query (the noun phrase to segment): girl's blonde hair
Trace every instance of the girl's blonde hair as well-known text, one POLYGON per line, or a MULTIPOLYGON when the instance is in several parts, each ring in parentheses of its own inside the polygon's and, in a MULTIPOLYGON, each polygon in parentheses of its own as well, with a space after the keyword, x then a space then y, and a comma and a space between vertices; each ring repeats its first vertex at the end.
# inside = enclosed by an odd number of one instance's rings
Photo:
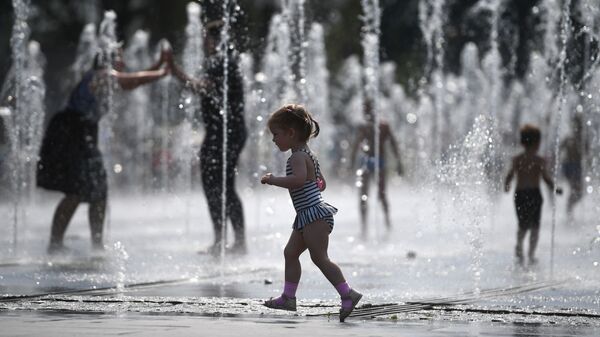
POLYGON ((299 141, 307 142, 311 136, 314 138, 319 134, 320 130, 319 124, 303 106, 298 104, 286 104, 271 114, 271 115, 267 123, 268 128, 276 127, 291 128, 295 130, 299 136, 299 141))

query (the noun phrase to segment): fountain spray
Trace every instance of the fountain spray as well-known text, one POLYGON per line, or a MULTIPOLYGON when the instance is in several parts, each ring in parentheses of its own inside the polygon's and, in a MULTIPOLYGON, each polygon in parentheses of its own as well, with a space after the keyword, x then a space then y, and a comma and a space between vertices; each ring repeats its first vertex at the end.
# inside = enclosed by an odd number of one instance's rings
MULTIPOLYGON (((381 173, 380 160, 381 156, 380 149, 380 121, 379 96, 380 96, 379 87, 380 58, 379 51, 380 43, 379 39, 380 33, 381 11, 378 0, 361 0, 361 2, 364 14, 363 19, 362 40, 364 63, 364 78, 365 83, 364 94, 371 101, 371 105, 373 112, 374 144, 370 144, 374 146, 375 166, 374 178, 377 186, 380 178, 381 173)), ((372 209, 376 208, 377 198, 373 198, 373 204, 372 209)), ((377 211, 372 214, 378 215, 377 211)), ((377 222, 377 217, 374 222, 377 222)))
POLYGON ((7 120, 11 148, 9 161, 11 169, 11 183, 13 198, 13 226, 12 251, 15 255, 18 247, 18 233, 19 227, 24 221, 24 211, 22 208, 23 190, 25 168, 20 156, 25 144, 25 130, 22 128, 27 127, 25 118, 27 117, 25 106, 26 101, 23 97, 26 78, 25 77, 25 56, 27 52, 27 42, 29 38, 30 30, 27 22, 29 15, 29 7, 30 5, 28 0, 12 0, 15 17, 12 34, 10 40, 14 72, 14 106, 7 120))
MULTIPOLYGON (((563 7, 560 37, 561 49, 557 66, 560 74, 559 80, 558 97, 558 108, 555 120, 555 127, 556 127, 554 143, 554 160, 553 181, 557 184, 560 160, 560 133, 563 110, 563 106, 565 102, 565 86, 567 81, 566 74, 565 65, 567 61, 567 44, 571 34, 572 27, 570 17, 571 13, 570 8, 571 4, 571 0, 565 0, 563 7)), ((554 278, 554 263, 555 245, 556 213, 556 205, 555 201, 557 192, 557 189, 555 185, 552 195, 553 200, 552 211, 551 249, 550 262, 550 277, 554 278)))
MULTIPOLYGON (((99 127, 99 146, 101 150, 105 155, 106 161, 108 163, 107 178, 109 187, 113 180, 113 152, 112 145, 114 122, 116 118, 116 114, 114 110, 114 89, 115 85, 113 77, 109 76, 107 83, 99 88, 102 92, 99 96, 101 98, 99 106, 100 114, 106 116, 100 120, 99 127)), ((110 68, 113 63, 113 58, 119 46, 116 36, 116 21, 117 17, 115 11, 109 10, 104 13, 104 17, 99 27, 98 36, 98 44, 101 54, 105 56, 104 60, 110 68)), ((106 207, 106 229, 107 237, 110 237, 111 221, 111 207, 109 198, 106 207)))
MULTIPOLYGON (((182 92, 183 108, 185 112, 185 116, 182 127, 183 129, 183 185, 187 195, 185 209, 186 214, 185 219, 185 232, 189 234, 190 228, 191 196, 193 185, 192 177, 193 163, 196 154, 193 142, 193 136, 195 132, 195 113, 201 109, 200 102, 198 96, 188 90, 182 92)), ((184 71, 189 74, 194 78, 198 78, 202 69, 202 63, 204 58, 203 51, 203 38, 202 40, 203 29, 200 18, 201 8, 197 3, 191 2, 187 6, 187 11, 188 23, 185 30, 186 40, 183 52, 183 63, 184 71)))
POLYGON ((229 46, 230 14, 229 10, 230 2, 236 0, 225 0, 222 5, 224 25, 221 30, 221 40, 218 48, 219 52, 222 52, 223 62, 223 85, 222 93, 223 97, 222 104, 223 133, 222 176, 222 197, 221 232, 221 264, 223 265, 225 261, 227 230, 227 170, 228 122, 228 80, 229 46))

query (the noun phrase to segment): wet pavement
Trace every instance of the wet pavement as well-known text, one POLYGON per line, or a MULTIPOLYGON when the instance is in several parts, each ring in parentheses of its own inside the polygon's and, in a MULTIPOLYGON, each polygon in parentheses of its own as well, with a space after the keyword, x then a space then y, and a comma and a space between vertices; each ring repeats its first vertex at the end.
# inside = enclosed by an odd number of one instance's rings
POLYGON ((449 296, 418 299, 414 302, 386 303, 377 302, 367 294, 364 300, 345 323, 339 323, 336 314, 340 304, 335 300, 319 299, 299 300, 297 313, 269 309, 262 305, 263 299, 242 297, 273 286, 264 278, 270 271, 259 269, 227 274, 218 273, 201 278, 164 280, 155 282, 131 283, 95 289, 57 289, 52 293, 5 295, 0 300, 0 336, 109 336, 113 335, 152 336, 279 336, 283 333, 288 336, 304 336, 312 334, 323 336, 591 336, 600 336, 600 315, 597 310, 564 306, 538 305, 519 306, 514 303, 529 302, 536 296, 561 293, 573 280, 535 282, 507 288, 482 289, 449 296), (192 298, 181 294, 198 294, 192 298))
POLYGON ((219 317, 162 314, 148 315, 133 313, 94 313, 82 314, 58 312, 8 312, 0 315, 1 336, 172 336, 247 336, 251 337, 288 336, 408 336, 412 337, 429 336, 510 336, 518 337, 557 336, 597 336, 600 332, 599 327, 575 325, 514 322, 473 321, 469 322, 431 318, 404 320, 364 320, 341 323, 325 319, 298 317, 275 317, 267 316, 259 317, 245 316, 231 317, 217 316, 219 317))
POLYGON ((303 336, 311 335, 324 336, 531 336, 599 336, 600 330, 599 317, 564 317, 552 315, 499 312, 494 314, 470 311, 465 307, 449 310, 438 309, 370 318, 351 318, 340 324, 335 316, 306 316, 319 312, 326 312, 333 307, 318 307, 308 304, 299 307, 298 313, 279 312, 264 308, 255 300, 236 300, 223 298, 178 300, 137 299, 135 305, 124 299, 105 299, 101 309, 97 302, 89 307, 89 311, 79 311, 83 308, 78 304, 69 309, 69 301, 81 302, 90 301, 82 298, 57 298, 49 307, 60 307, 60 309, 42 309, 42 303, 50 300, 39 301, 35 310, 26 307, 15 310, 1 310, 0 315, 0 336, 205 336, 303 336))
POLYGON ((212 237, 206 209, 198 206, 186 209, 187 205, 204 205, 201 194, 195 193, 187 203, 179 196, 113 197, 105 253, 90 252, 89 231, 84 211, 79 211, 67 233, 68 253, 50 257, 46 255, 48 224, 57 196, 49 195, 49 200, 31 209, 27 227, 21 229, 17 255, 8 250, 10 234, 1 227, 0 270, 0 336, 129 335, 151 336, 190 335, 223 336, 327 335, 336 336, 600 336, 600 245, 596 244, 599 233, 590 214, 583 214, 577 227, 568 227, 559 222, 554 265, 550 265, 549 208, 544 211, 538 265, 518 266, 512 260, 514 219, 510 198, 496 200, 493 218, 480 218, 453 206, 435 208, 426 193, 412 194, 401 186, 391 190, 391 196, 401 207, 394 208, 392 215, 396 228, 388 234, 381 225, 371 227, 370 240, 359 240, 355 199, 348 200, 348 190, 334 188, 328 199, 340 208, 330 245, 330 257, 339 264, 351 285, 366 295, 360 307, 346 323, 340 324, 336 315, 339 303, 336 293, 306 255, 302 257, 303 275, 298 292, 299 310, 295 313, 273 311, 260 305, 263 300, 280 293, 283 273, 283 248, 289 234, 291 205, 276 207, 277 194, 247 195, 248 254, 243 256, 212 257, 198 252, 210 244, 212 237))

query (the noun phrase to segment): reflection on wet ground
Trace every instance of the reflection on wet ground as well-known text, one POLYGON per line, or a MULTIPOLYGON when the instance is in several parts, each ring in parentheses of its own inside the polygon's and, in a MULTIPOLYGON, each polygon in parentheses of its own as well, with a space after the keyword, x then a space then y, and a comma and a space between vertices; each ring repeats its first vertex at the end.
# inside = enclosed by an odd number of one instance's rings
POLYGON ((599 326, 575 325, 564 323, 508 323, 485 320, 472 321, 456 320, 451 317, 440 317, 422 316, 418 319, 400 319, 356 320, 340 323, 334 320, 320 318, 269 316, 222 315, 160 314, 149 315, 134 313, 93 313, 37 312, 5 312, 0 315, 0 336, 39 336, 42 331, 44 336, 82 335, 89 336, 133 335, 148 336, 185 336, 189 335, 267 337, 284 335, 289 337, 313 335, 318 336, 406 336, 414 337, 431 336, 461 337, 468 336, 508 336, 521 337, 560 336, 567 337, 572 336, 585 337, 598 336, 600 330, 599 326))

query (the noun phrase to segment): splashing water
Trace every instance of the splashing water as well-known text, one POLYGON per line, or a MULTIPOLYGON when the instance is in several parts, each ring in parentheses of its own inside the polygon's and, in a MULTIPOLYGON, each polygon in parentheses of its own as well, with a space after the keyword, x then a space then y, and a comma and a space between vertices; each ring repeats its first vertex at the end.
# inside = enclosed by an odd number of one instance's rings
MULTIPOLYGON (((374 301, 395 301, 433 293, 444 294, 446 283, 460 288, 473 286, 476 293, 490 286, 520 281, 509 271, 511 262, 505 248, 514 243, 509 234, 484 241, 490 220, 488 210, 491 203, 489 186, 496 182, 485 166, 493 159, 490 148, 500 154, 514 150, 517 127, 524 122, 536 123, 546 130, 564 127, 556 111, 571 112, 575 100, 587 114, 584 119, 592 149, 591 159, 584 174, 590 208, 587 203, 580 208, 593 219, 582 221, 593 234, 589 255, 574 258, 556 254, 552 263, 567 269, 566 274, 593 282, 599 263, 594 255, 600 246, 600 229, 595 226, 593 218, 598 212, 598 170, 597 95, 586 97, 597 91, 600 79, 595 70, 596 58, 585 67, 590 75, 583 103, 573 97, 581 94, 567 85, 565 63, 548 55, 560 56, 565 44, 552 42, 560 47, 554 53, 550 45, 541 53, 532 53, 530 69, 524 79, 514 81, 505 89, 500 78, 505 70, 493 46, 485 53, 483 67, 479 61, 479 51, 474 44, 467 44, 462 53, 462 72, 456 76, 442 72, 439 53, 444 53, 443 37, 434 37, 433 31, 443 28, 443 12, 437 12, 441 17, 425 23, 430 31, 428 39, 431 50, 429 81, 423 82, 421 96, 414 100, 394 81, 394 64, 378 64, 376 85, 380 111, 392 106, 404 106, 391 115, 398 136, 405 140, 407 164, 415 171, 416 189, 421 192, 428 188, 449 203, 442 205, 447 215, 435 229, 430 222, 435 209, 426 193, 413 194, 402 186, 392 190, 401 206, 395 212, 410 221, 425 213, 418 230, 410 226, 403 228, 409 233, 393 234, 394 245, 356 245, 353 236, 358 224, 347 206, 338 219, 351 225, 337 228, 331 255, 342 256, 356 284, 375 284, 374 301), (414 245, 419 249, 409 262, 398 259, 400 245, 414 245), (441 145, 430 145, 432 125, 449 141, 441 145), (512 131, 504 143, 493 131, 501 132, 512 131), (550 78, 557 69, 563 72, 561 79, 550 78), (558 107, 553 106, 553 95, 561 101, 558 107), (555 88, 559 81, 562 88, 558 96, 555 88), (591 271, 581 267, 592 265, 591 271), (443 252, 435 238, 439 238, 443 252), (462 230, 464 235, 453 233, 462 230)), ((279 273, 282 231, 274 228, 289 219, 276 209, 264 210, 259 207, 249 211, 249 216, 256 214, 252 242, 261 248, 239 263, 228 261, 227 267, 215 265, 214 261, 197 257, 190 263, 190 250, 181 249, 181 236, 165 228, 159 211, 165 202, 163 196, 153 196, 153 209, 145 208, 141 197, 132 198, 116 196, 122 222, 130 228, 114 233, 120 236, 114 249, 113 276, 102 269, 92 283, 88 279, 73 287, 85 287, 103 282, 116 283, 120 292, 137 277, 144 281, 191 274, 201 279, 211 273, 222 276, 219 281, 236 283, 240 276, 231 276, 230 271, 241 271, 258 281, 279 273), (153 246, 148 254, 147 242, 160 242, 161 247, 153 246), (265 212, 272 216, 257 228, 265 212), (265 267, 269 270, 258 276, 254 269, 265 267), (148 226, 140 231, 138 222, 147 222, 148 226), (168 259, 174 251, 178 254, 173 261, 168 259)), ((338 92, 317 85, 326 83, 325 55, 321 27, 313 24, 306 38, 306 71, 304 76, 294 77, 294 64, 287 53, 298 41, 290 38, 290 24, 280 16, 278 21, 274 18, 267 51, 259 72, 254 74, 254 63, 250 56, 241 56, 245 82, 247 116, 252 116, 253 145, 263 156, 249 156, 260 160, 249 170, 256 175, 270 164, 272 146, 264 138, 265 114, 289 97, 301 97, 297 80, 305 79, 307 93, 331 91, 333 99, 329 102, 311 98, 314 114, 321 117, 321 107, 346 110, 349 118, 359 119, 362 113, 362 67, 356 56, 349 58, 338 75, 343 82, 338 92)), ((332 185, 334 202, 349 203, 346 186, 335 192, 339 186, 332 185)), ((562 248, 582 244, 574 234, 560 240, 562 248)), ((322 285, 321 274, 309 272, 304 280, 315 285, 322 285)), ((194 237, 210 237, 210 228, 190 228, 194 237)), ((233 288, 251 289, 252 296, 263 296, 254 283, 250 286, 236 284, 233 288)), ((507 217, 501 220, 503 234, 515 225, 514 219, 507 217)), ((275 199, 267 193, 249 188, 257 199, 275 199)), ((498 208, 512 215, 513 204, 499 202, 498 208)), ((313 287, 309 296, 318 297, 330 289, 313 287)), ((186 142, 166 134, 175 147, 184 147, 186 142)), ((492 7, 492 28, 502 8, 492 7)), ((78 234, 67 239, 85 249, 78 234)), ((555 143, 544 141, 546 153, 553 152, 555 143)), ((589 17, 588 27, 597 34, 597 23, 589 17)), ((220 285, 218 295, 230 296, 228 288, 220 285)), ((50 272, 37 274, 35 280, 43 282, 50 272)), ((561 130, 548 132, 552 141, 559 136, 561 130)), ((558 8, 559 19, 551 19, 555 26, 565 14, 558 8)), ((444 6, 443 2, 422 1, 431 6, 444 6)), ((31 251, 41 254, 33 244, 25 242, 31 251)), ((370 47, 378 44, 374 38, 364 43, 370 47)), ((598 295, 594 282, 588 293, 598 295)), ((47 229, 47 223, 37 222, 39 229, 47 229)), ((70 286, 84 277, 75 275, 70 286)), ((582 255, 578 246, 569 251, 582 255)), ((481 1, 482 5, 496 5, 490 1, 481 1)), ((209 218, 201 209, 198 217, 209 218)), ((511 298, 513 305, 524 298, 511 298)), ((538 277, 534 271, 524 277, 538 277)), ((589 302, 597 307, 596 297, 589 302)), ((549 251, 544 241, 542 251, 549 251)), ((188 181, 185 173, 178 177, 188 181)), ((83 275, 80 269, 73 274, 83 275)), ((173 219, 183 220, 187 215, 173 219)), ((585 244, 591 241, 586 235, 585 244)))
MULTIPOLYGON (((123 163, 123 170, 117 174, 115 178, 120 178, 117 185, 126 184, 131 186, 135 193, 140 194, 146 191, 151 177, 147 168, 152 166, 152 146, 151 142, 154 125, 151 113, 151 104, 150 86, 141 86, 123 94, 127 98, 122 106, 127 112, 116 117, 123 122, 116 125, 115 135, 122 146, 116 149, 118 157, 117 162, 123 163)), ((149 35, 146 31, 138 30, 134 34, 124 53, 125 63, 131 70, 140 71, 149 68, 152 63, 149 47, 149 35)))
MULTIPOLYGON (((195 113, 199 113, 201 108, 199 97, 191 91, 183 90, 181 98, 185 116, 181 126, 182 132, 182 140, 179 142, 183 145, 180 151, 182 166, 181 182, 183 190, 185 191, 186 206, 185 227, 186 233, 189 233, 190 225, 191 194, 193 186, 193 162, 196 157, 197 149, 194 142, 198 124, 195 119, 195 113)), ((187 11, 188 23, 185 29, 186 40, 183 53, 183 63, 184 71, 192 76, 192 78, 199 78, 202 69, 202 65, 204 57, 203 52, 203 43, 202 39, 203 29, 200 18, 201 8, 197 3, 190 2, 187 6, 187 11)))
POLYGON ((93 23, 87 23, 84 27, 80 35, 76 53, 75 62, 70 66, 71 75, 71 79, 68 83, 68 91, 80 81, 84 74, 92 68, 93 64, 94 58, 99 49, 98 43, 98 39, 96 31, 96 25, 93 23))
MULTIPOLYGON (((330 111, 328 83, 329 79, 329 74, 326 65, 326 58, 324 40, 324 33, 322 25, 316 23, 312 23, 307 42, 305 81, 304 85, 307 96, 311 98, 309 109, 317 121, 324 124, 332 122, 330 111)), ((312 141, 311 149, 320 154, 328 154, 332 152, 333 148, 334 132, 333 128, 323 128, 317 138, 312 141)))
MULTIPOLYGON (((421 0, 419 3, 419 20, 421 29, 427 48, 427 60, 424 71, 425 76, 431 76, 430 80, 425 77, 420 82, 422 95, 427 91, 431 91, 435 109, 431 116, 422 116, 431 118, 431 129, 428 133, 436 135, 440 134, 440 120, 444 107, 444 81, 443 77, 444 59, 445 52, 444 47, 445 41, 443 31, 446 19, 444 14, 445 0, 421 0), (430 88, 424 86, 430 81, 430 88)), ((441 137, 437 137, 432 143, 429 152, 434 160, 439 159, 442 153, 441 149, 443 142, 441 137)))
MULTIPOLYGON (((99 121, 98 141, 100 150, 103 152, 105 159, 105 165, 108 165, 107 175, 108 185, 111 186, 114 181, 114 172, 113 167, 115 167, 112 143, 114 136, 113 131, 116 115, 114 107, 115 102, 114 88, 116 84, 113 76, 107 76, 107 82, 100 86, 99 105, 100 115, 104 117, 99 121)), ((117 17, 115 12, 109 10, 104 13, 104 17, 99 27, 98 36, 98 44, 100 51, 103 56, 103 61, 111 70, 114 59, 118 49, 116 33, 116 21, 117 17)), ((110 234, 111 224, 111 209, 110 202, 107 200, 106 213, 106 226, 107 238, 110 234)))
MULTIPOLYGON (((556 128, 554 144, 554 167, 553 180, 556 184, 558 180, 558 176, 560 160, 560 134, 563 111, 563 105, 565 98, 564 94, 566 81, 566 72, 565 68, 567 48, 567 43, 571 33, 570 8, 571 0, 566 0, 564 3, 560 39, 562 47, 559 57, 557 67, 560 73, 560 77, 558 97, 558 109, 555 117, 556 119, 555 128, 556 128)), ((551 250, 550 259, 550 277, 554 276, 555 235, 556 221, 556 206, 554 203, 552 214, 551 250)), ((555 187, 552 193, 554 199, 556 199, 557 190, 555 187)))
POLYGON ((219 52, 222 53, 223 63, 222 104, 222 109, 221 111, 223 123, 223 139, 222 150, 223 148, 222 161, 223 165, 222 172, 222 197, 221 232, 221 264, 224 265, 225 259, 227 236, 227 172, 228 126, 229 109, 228 92, 229 51, 230 47, 229 35, 231 14, 229 11, 230 1, 236 0, 225 0, 222 5, 223 13, 223 18, 224 24, 221 30, 221 40, 219 46, 219 52))
MULTIPOLYGON (((373 125, 374 153, 375 163, 379 163, 382 154, 380 152, 380 123, 381 119, 380 112, 380 93, 379 89, 380 59, 379 50, 380 42, 379 38, 380 34, 381 10, 378 0, 361 0, 361 4, 364 12, 362 35, 362 41, 364 64, 364 76, 365 80, 364 87, 364 96, 371 101, 371 106, 373 110, 373 125)), ((375 165, 374 180, 376 183, 380 180, 381 170, 380 165, 375 165)), ((376 209, 377 198, 372 198, 372 209, 376 209)), ((378 212, 372 212, 376 216, 374 223, 379 223, 378 212)), ((377 231, 374 235, 378 236, 377 231)), ((378 228, 375 225, 374 229, 378 228)))
POLYGON ((41 52, 39 43, 35 41, 29 41, 30 30, 27 22, 30 12, 30 2, 26 0, 13 0, 13 6, 15 13, 15 18, 10 42, 11 44, 12 67, 2 88, 2 97, 8 96, 7 100, 10 106, 6 109, 4 115, 10 146, 9 166, 11 174, 10 179, 13 202, 12 231, 12 253, 16 254, 19 238, 19 228, 26 224, 26 209, 23 202, 32 201, 35 184, 35 176, 37 159, 43 133, 45 85, 43 81, 44 66, 45 60, 41 52))
POLYGON ((122 294, 125 290, 125 286, 128 280, 127 275, 127 262, 129 258, 129 255, 123 243, 117 240, 114 244, 112 249, 115 255, 115 259, 116 277, 116 293, 122 294))

